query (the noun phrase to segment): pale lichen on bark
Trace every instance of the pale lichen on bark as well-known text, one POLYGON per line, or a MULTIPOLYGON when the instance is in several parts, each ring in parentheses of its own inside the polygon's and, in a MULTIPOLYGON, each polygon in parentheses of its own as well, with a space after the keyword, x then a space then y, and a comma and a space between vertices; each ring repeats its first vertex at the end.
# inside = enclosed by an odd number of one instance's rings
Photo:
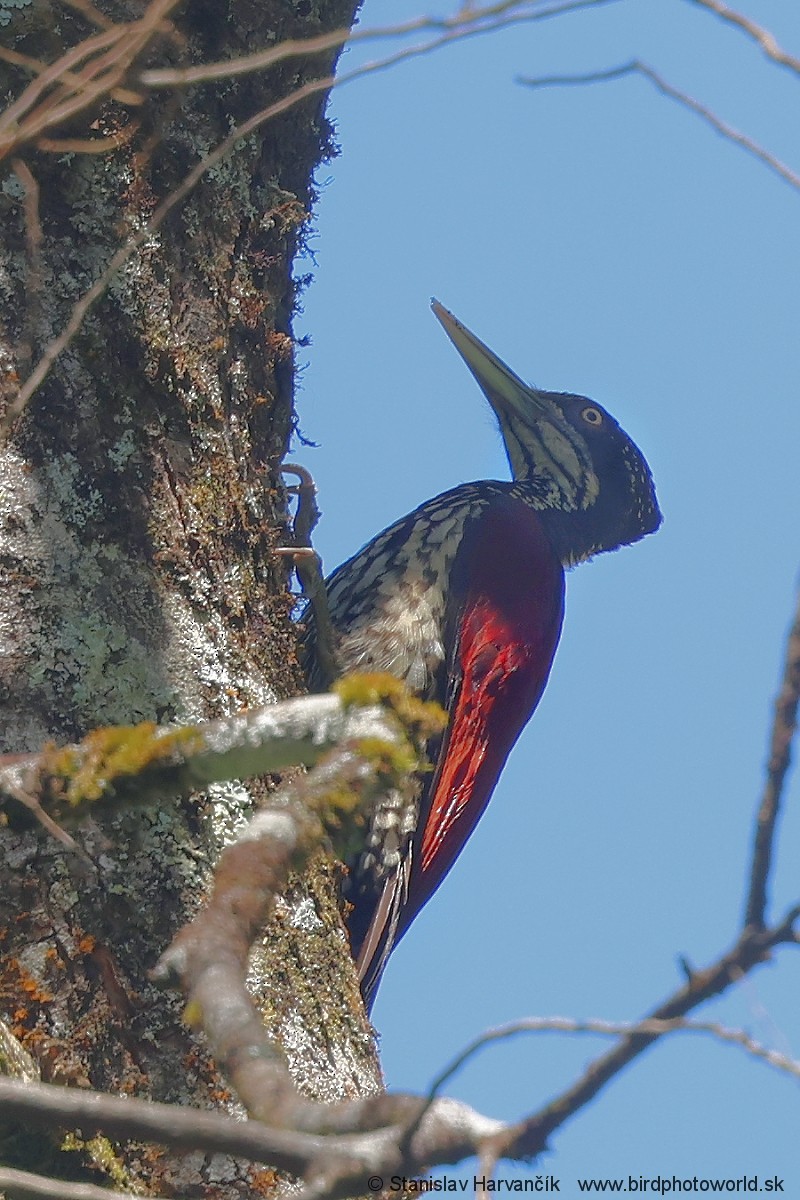
MULTIPOLYGON (((283 562, 271 556, 285 523, 285 496, 276 469, 292 431, 292 262, 313 196, 310 173, 330 149, 330 131, 315 99, 248 139, 204 178, 189 198, 119 273, 28 408, 10 445, 0 452, 0 701, 4 751, 18 752, 78 738, 95 725, 151 720, 195 721, 290 694, 300 686, 283 562)), ((0 870, 9 913, 0 968, 0 1002, 11 1029, 48 1078, 205 1105, 225 1091, 200 1047, 180 1025, 180 1006, 149 983, 147 972, 171 935, 202 900, 212 863, 265 786, 217 786, 196 802, 84 822, 77 835, 94 862, 93 870, 31 831, 3 830, 0 870)), ((10 170, 0 177, 0 398, 11 400, 30 334, 34 362, 123 239, 231 127, 303 80, 331 70, 325 56, 259 76, 186 92, 175 107, 168 97, 147 101, 141 136, 105 155, 29 153, 26 160, 40 187, 41 289, 30 295, 22 188, 10 170)), ((252 961, 251 982, 292 1054, 301 1086, 326 1097, 381 1086, 372 1038, 351 979, 329 865, 322 862, 297 910, 289 906, 252 961)), ((190 6, 173 14, 191 61, 347 24, 354 6, 343 2, 311 6, 301 17, 285 4, 234 4, 226 11, 190 6)), ((75 10, 6 7, 5 44, 48 61, 93 31, 75 10)), ((127 1162, 149 1184, 194 1194, 210 1177, 208 1164, 129 1150, 127 1162)), ((98 128, 122 128, 129 116, 111 101, 92 114, 98 128)), ((13 95, 29 77, 0 63, 0 84, 13 95)), ((138 6, 117 3, 106 12, 119 21, 142 15, 138 6)), ((239 1178, 239 1168, 217 1162, 219 1177, 239 1178)), ((170 48, 165 38, 152 53, 151 63, 170 48)))

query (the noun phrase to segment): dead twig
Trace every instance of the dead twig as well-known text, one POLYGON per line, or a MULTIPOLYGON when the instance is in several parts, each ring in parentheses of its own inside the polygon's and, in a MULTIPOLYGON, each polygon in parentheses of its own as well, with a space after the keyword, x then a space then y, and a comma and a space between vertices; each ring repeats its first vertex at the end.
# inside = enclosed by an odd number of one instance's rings
POLYGON ((738 11, 732 9, 719 0, 689 0, 693 3, 713 13, 724 21, 740 29, 759 45, 765 55, 778 64, 786 67, 795 73, 800 74, 800 60, 784 51, 770 32, 738 11))
POLYGON ((651 67, 639 60, 635 59, 619 66, 598 71, 571 75, 558 75, 542 77, 519 77, 517 82, 529 88, 541 88, 555 86, 579 86, 605 82, 637 74, 647 79, 663 94, 687 108, 713 128, 720 135, 756 158, 793 187, 800 190, 800 176, 756 141, 727 124, 710 109, 688 94, 675 87, 651 67))
MULTIPOLYGON (((319 767, 284 784, 223 853, 216 870, 211 898, 201 914, 181 930, 159 960, 153 976, 156 981, 181 988, 187 999, 187 1019, 204 1031, 213 1056, 251 1117, 282 1127, 331 1130, 336 1124, 336 1113, 327 1105, 312 1104, 297 1093, 282 1052, 267 1033, 262 1017, 246 990, 246 977, 251 947, 274 908, 276 898, 284 892, 290 871, 301 872, 327 835, 348 841, 362 822, 370 797, 390 786, 407 786, 409 775, 403 771, 392 781, 350 745, 331 752, 319 767)), ((363 1129, 365 1114, 347 1106, 347 1132, 356 1124, 363 1129)), ((362 1105, 374 1115, 375 1097, 352 1103, 362 1105)))
POLYGON ((45 1177, 25 1171, 10 1168, 0 1167, 0 1186, 3 1196, 11 1200, 130 1200, 130 1192, 122 1193, 90 1184, 69 1182, 45 1177))
POLYGON ((763 929, 767 902, 767 886, 783 792, 790 763, 792 742, 797 725, 798 703, 800 699, 800 593, 798 603, 787 640, 782 684, 776 699, 765 785, 755 822, 749 891, 745 907, 744 928, 763 929))
POLYGON ((638 1022, 617 1022, 598 1019, 579 1019, 564 1017, 532 1017, 518 1020, 479 1035, 454 1058, 434 1079, 427 1095, 433 1100, 467 1062, 483 1049, 492 1044, 529 1033, 552 1033, 585 1034, 619 1038, 642 1034, 662 1035, 679 1032, 707 1036, 722 1043, 740 1048, 749 1055, 783 1073, 800 1079, 800 1061, 761 1044, 743 1029, 730 1028, 716 1022, 702 1022, 678 1018, 667 1020, 646 1019, 638 1022))
POLYGON ((97 9, 91 0, 59 0, 64 6, 73 10, 81 15, 90 23, 101 29, 106 29, 111 27, 113 23, 112 19, 108 17, 97 9))
MULTIPOLYGON (((182 183, 159 204, 146 224, 119 247, 95 282, 75 304, 63 331, 49 343, 37 365, 24 382, 0 421, 0 436, 7 436, 32 397, 47 377, 54 364, 71 343, 94 304, 103 296, 110 282, 141 245, 154 235, 174 208, 183 202, 203 176, 215 167, 234 149, 238 142, 256 132, 268 122, 303 101, 319 93, 391 67, 402 61, 430 53, 455 40, 489 32, 517 22, 544 19, 588 7, 617 2, 613 0, 565 0, 546 9, 532 7, 529 0, 523 0, 523 11, 518 11, 521 0, 503 0, 485 9, 461 9, 460 24, 447 23, 446 32, 430 41, 409 47, 336 76, 330 75, 308 82, 254 115, 237 127, 187 174, 182 183)), ((85 42, 45 71, 30 86, 36 97, 65 70, 74 68, 90 53, 85 42)), ((291 54, 309 54, 309 43, 319 48, 323 40, 326 48, 344 44, 350 35, 349 29, 341 29, 318 39, 309 39, 291 43, 291 54)), ((120 35, 119 28, 91 38, 92 51, 113 45, 120 35)), ((6 133, 8 149, 19 144, 21 136, 15 128, 18 113, 6 133)), ((393 36, 395 27, 375 32, 373 37, 393 36)), ((6 116, 0 119, 0 157, 3 152, 2 130, 6 116)), ((142 33, 153 33, 152 20, 142 33)), ((166 7, 178 0, 159 0, 166 7)), ((126 52, 129 60, 134 50, 129 46, 126 52)))
MULTIPOLYGON (((441 18, 422 16, 395 25, 352 30, 343 28, 311 38, 286 40, 278 45, 232 60, 226 60, 182 68, 156 68, 142 71, 137 80, 146 89, 181 87, 230 78, 263 70, 294 57, 304 57, 335 49, 345 44, 400 38, 421 33, 438 32, 445 34, 448 40, 478 35, 514 24, 547 19, 582 9, 615 2, 617 0, 564 0, 544 8, 533 0, 502 0, 494 5, 461 7, 453 16, 441 18)), ((412 47, 410 52, 420 52, 421 47, 412 47)), ((435 48, 442 43, 438 40, 429 47, 435 48)))
MULTIPOLYGON (((155 37, 173 31, 167 19, 180 0, 152 0, 141 20, 112 26, 86 39, 65 53, 54 63, 42 70, 0 117, 0 159, 28 144, 38 142, 42 135, 90 108, 124 84, 135 61, 150 45, 155 37)), ((129 102, 141 103, 145 97, 126 88, 129 102)))

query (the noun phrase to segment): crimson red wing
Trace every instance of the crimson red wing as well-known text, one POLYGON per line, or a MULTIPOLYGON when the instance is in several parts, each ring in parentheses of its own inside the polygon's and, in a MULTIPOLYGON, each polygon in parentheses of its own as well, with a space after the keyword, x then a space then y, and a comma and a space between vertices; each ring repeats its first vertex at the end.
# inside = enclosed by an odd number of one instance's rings
POLYGON ((391 950, 450 869, 488 803, 511 748, 539 702, 551 668, 563 618, 564 572, 546 537, 536 511, 510 496, 499 496, 478 516, 468 520, 451 572, 445 640, 449 649, 445 701, 450 717, 431 780, 422 797, 419 822, 408 855, 396 876, 388 881, 359 955, 359 968, 366 996, 373 995, 391 950))

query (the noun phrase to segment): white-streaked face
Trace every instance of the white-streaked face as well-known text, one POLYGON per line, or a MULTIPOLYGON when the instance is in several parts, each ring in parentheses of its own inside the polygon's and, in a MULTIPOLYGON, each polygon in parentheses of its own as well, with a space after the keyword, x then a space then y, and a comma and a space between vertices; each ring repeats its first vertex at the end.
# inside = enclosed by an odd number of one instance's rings
MULTIPOLYGON (((529 484, 535 507, 565 516, 573 515, 574 543, 573 562, 592 553, 635 541, 658 528, 661 519, 650 471, 642 454, 610 414, 589 398, 572 394, 547 392, 527 386, 513 371, 447 310, 434 301, 434 311, 484 393, 499 422, 514 480, 529 484)), ((570 531, 563 528, 563 549, 566 555, 570 531)))
POLYGON ((600 490, 600 482, 580 438, 571 433, 569 425, 563 421, 554 406, 552 416, 543 417, 532 411, 530 419, 526 421, 515 414, 498 413, 498 420, 514 478, 522 480, 534 477, 550 485, 545 496, 548 506, 571 512, 588 508, 597 500, 600 490))

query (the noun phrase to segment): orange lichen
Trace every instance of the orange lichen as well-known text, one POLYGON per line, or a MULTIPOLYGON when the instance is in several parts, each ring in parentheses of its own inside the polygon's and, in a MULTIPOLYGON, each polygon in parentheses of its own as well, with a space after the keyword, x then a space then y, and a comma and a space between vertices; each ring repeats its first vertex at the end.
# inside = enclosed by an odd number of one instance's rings
POLYGON ((278 1185, 279 1179, 278 1173, 271 1169, 265 1169, 263 1170, 257 1170, 251 1178, 251 1185, 258 1193, 265 1194, 272 1194, 278 1185))
POLYGON ((289 337, 276 331, 272 331, 266 335, 265 341, 268 349, 272 356, 274 361, 279 362, 290 359, 293 352, 294 344, 289 337))
POLYGON ((44 1057, 44 1052, 51 1051, 52 1040, 48 1034, 40 1028, 28 1029, 24 1025, 14 1026, 12 1031, 23 1047, 35 1058, 44 1057))
POLYGON ((43 988, 33 980, 28 979, 22 982, 22 988, 34 1003, 41 1005, 45 1004, 52 1003, 54 999, 54 995, 43 988))

